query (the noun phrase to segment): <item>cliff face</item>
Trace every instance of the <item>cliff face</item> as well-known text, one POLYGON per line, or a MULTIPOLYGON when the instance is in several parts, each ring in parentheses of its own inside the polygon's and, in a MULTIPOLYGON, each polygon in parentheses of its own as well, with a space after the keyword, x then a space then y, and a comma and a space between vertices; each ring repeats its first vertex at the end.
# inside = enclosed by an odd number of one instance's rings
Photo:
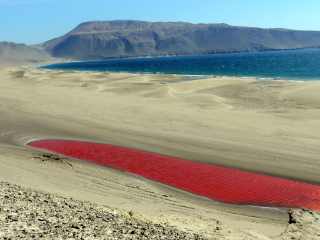
POLYGON ((224 24, 195 24, 179 22, 152 22, 130 21, 104 21, 100 22, 92 22, 82 23, 70 32, 63 36, 49 41, 43 44, 47 51, 56 57, 64 57, 80 59, 87 59, 113 57, 142 56, 151 55, 167 55, 200 54, 220 52, 251 51, 260 51, 267 50, 304 48, 313 47, 320 47, 320 32, 312 31, 300 31, 281 29, 268 29, 241 27, 237 27, 224 24))

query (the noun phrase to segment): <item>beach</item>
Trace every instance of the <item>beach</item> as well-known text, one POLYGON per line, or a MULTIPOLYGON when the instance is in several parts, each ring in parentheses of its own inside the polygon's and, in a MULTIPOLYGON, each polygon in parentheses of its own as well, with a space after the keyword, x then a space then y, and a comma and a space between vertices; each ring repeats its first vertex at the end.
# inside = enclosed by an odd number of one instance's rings
POLYGON ((143 150, 200 162, 213 164, 316 184, 320 183, 319 173, 320 133, 319 125, 320 109, 320 81, 259 80, 252 78, 222 77, 188 77, 180 75, 116 73, 63 71, 40 69, 32 65, 0 68, 0 180, 39 191, 74 199, 133 213, 137 218, 158 223, 165 223, 182 231, 197 233, 212 239, 289 239, 303 235, 309 239, 316 239, 320 226, 318 215, 306 210, 294 210, 295 224, 289 224, 289 209, 264 208, 223 204, 123 172, 72 159, 52 160, 34 149, 25 146, 28 142, 39 139, 79 139, 110 144, 143 150))

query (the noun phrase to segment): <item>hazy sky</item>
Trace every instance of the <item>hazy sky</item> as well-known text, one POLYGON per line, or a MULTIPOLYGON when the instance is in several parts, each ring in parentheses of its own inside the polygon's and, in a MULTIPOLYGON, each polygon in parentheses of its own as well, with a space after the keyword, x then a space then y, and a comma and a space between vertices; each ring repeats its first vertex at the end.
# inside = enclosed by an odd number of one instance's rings
POLYGON ((201 22, 206 23, 214 23, 223 22, 234 25, 254 26, 263 27, 276 27, 300 29, 320 30, 320 0, 263 0, 0 0, 0 41, 4 40, 28 43, 38 43, 63 34, 70 30, 83 21, 98 20, 131 19, 157 21, 188 21, 197 23, 201 22))

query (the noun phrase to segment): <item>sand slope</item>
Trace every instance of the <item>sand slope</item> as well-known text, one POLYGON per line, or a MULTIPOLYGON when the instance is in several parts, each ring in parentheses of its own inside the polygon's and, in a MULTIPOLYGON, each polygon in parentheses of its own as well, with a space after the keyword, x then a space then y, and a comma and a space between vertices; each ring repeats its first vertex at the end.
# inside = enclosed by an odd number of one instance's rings
POLYGON ((203 240, 207 238, 195 234, 179 231, 169 226, 144 222, 135 218, 130 214, 125 215, 113 210, 91 204, 87 202, 82 202, 21 188, 7 183, 0 183, 1 188, 0 193, 0 203, 2 207, 0 214, 0 237, 4 239, 105 239, 111 240, 122 239, 192 239, 203 240))
POLYGON ((87 200, 125 210, 132 210, 153 221, 166 221, 184 230, 188 229, 216 237, 217 222, 223 225, 220 234, 228 239, 280 239, 284 237, 283 232, 287 230, 288 215, 286 211, 231 206, 215 203, 128 175, 71 160, 72 168, 68 164, 41 160, 36 153, 23 147, 26 141, 37 138, 50 137, 79 138, 139 148, 194 160, 213 163, 316 183, 320 183, 319 172, 319 149, 320 138, 319 121, 320 113, 319 108, 320 96, 316 95, 320 82, 258 81, 253 79, 217 78, 198 79, 179 76, 102 73, 66 72, 41 70, 30 67, 21 67, 0 70, 0 166, 0 180, 14 183, 82 200, 87 200))

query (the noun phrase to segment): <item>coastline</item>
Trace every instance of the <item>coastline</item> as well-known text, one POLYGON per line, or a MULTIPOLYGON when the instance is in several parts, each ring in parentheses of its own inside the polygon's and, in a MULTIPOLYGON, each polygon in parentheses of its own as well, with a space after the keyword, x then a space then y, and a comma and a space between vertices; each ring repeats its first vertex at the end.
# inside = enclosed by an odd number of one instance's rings
MULTIPOLYGON (((315 83, 320 81, 320 76, 319 80, 315 79, 292 78, 276 77, 251 76, 224 75, 212 75, 208 74, 208 75, 202 74, 204 75, 198 74, 184 74, 170 73, 156 72, 158 73, 150 72, 141 72, 119 71, 114 71, 110 70, 110 71, 86 70, 82 70, 60 69, 54 69, 46 68, 47 65, 39 65, 35 67, 48 71, 72 73, 73 72, 84 73, 88 74, 93 73, 117 74, 134 75, 138 76, 140 75, 144 75, 170 77, 181 77, 187 80, 202 80, 215 78, 218 79, 226 79, 224 80, 233 79, 238 79, 249 80, 256 81, 254 80, 263 81, 274 81, 278 82, 285 81, 290 81, 299 83, 310 82, 315 82, 315 83)), ((75 61, 65 62, 68 63, 72 63, 75 61)), ((64 62, 57 61, 60 63, 64 63, 64 62)), ((53 62, 48 65, 49 67, 53 62)), ((83 61, 78 61, 81 62, 83 61)))
POLYGON ((136 57, 88 60, 64 60, 40 67, 46 69, 68 71, 98 72, 136 74, 148 74, 173 75, 189 77, 210 78, 212 77, 251 78, 262 80, 270 80, 311 81, 320 81, 320 76, 315 64, 307 60, 312 57, 315 62, 319 62, 318 48, 312 49, 292 49, 285 51, 281 50, 268 52, 248 52, 223 54, 189 55, 145 57, 136 57), (300 62, 296 59, 302 59, 300 62))

